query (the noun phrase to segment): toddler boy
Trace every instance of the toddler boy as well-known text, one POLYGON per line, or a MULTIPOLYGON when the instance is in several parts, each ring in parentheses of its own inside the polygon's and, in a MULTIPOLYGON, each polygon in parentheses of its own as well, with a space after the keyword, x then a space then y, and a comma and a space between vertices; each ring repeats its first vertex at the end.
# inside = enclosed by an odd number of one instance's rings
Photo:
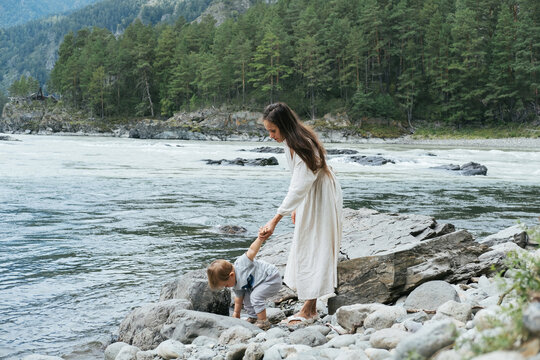
POLYGON ((265 236, 264 233, 259 233, 259 237, 252 243, 247 252, 240 256, 233 264, 226 260, 220 259, 213 261, 207 269, 207 273, 209 286, 213 291, 225 287, 231 287, 235 294, 234 308, 233 317, 240 318, 240 312, 243 304, 245 309, 248 314, 248 321, 255 324, 261 329, 266 330, 270 328, 270 324, 267 319, 265 301, 269 298, 277 294, 282 285, 282 279, 277 268, 273 265, 261 260, 255 260, 255 257, 259 250, 262 244, 269 236, 265 236))

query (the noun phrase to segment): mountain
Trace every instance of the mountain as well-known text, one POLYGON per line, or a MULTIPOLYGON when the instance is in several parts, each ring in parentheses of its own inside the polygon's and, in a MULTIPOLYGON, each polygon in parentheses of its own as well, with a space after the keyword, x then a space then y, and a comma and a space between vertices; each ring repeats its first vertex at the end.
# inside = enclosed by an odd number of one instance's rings
POLYGON ((100 0, 2 0, 0 3, 0 28, 5 28, 16 25, 23 24, 29 21, 45 17, 54 14, 64 13, 70 11, 82 8, 100 0))
MULTIPOLYGON (((193 21, 198 17, 211 5, 215 3, 226 3, 225 10, 234 8, 236 15, 243 7, 235 4, 246 3, 248 8, 253 1, 245 0, 104 0, 75 11, 29 22, 4 29, 0 29, 0 91, 6 91, 12 83, 22 75, 31 76, 37 79, 41 84, 45 84, 51 70, 56 62, 58 49, 65 35, 71 31, 75 32, 81 28, 90 27, 105 28, 117 35, 122 33, 127 26, 137 18, 148 24, 155 24, 163 22, 174 23, 181 15, 188 21, 193 21)), ((19 0, 18 2, 31 3, 27 0, 19 0)), ((88 1, 92 0, 80 0, 73 2, 88 1)))

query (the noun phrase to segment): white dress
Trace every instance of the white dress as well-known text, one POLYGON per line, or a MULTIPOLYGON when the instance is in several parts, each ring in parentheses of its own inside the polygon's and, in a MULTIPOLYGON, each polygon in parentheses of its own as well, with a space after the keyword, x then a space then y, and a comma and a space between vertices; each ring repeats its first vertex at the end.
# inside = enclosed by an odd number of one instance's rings
POLYGON ((342 235, 342 193, 340 185, 331 169, 329 174, 321 170, 315 173, 310 170, 300 156, 293 152, 292 158, 290 148, 285 145, 285 156, 292 173, 292 177, 287 195, 276 213, 286 216, 296 210, 296 219, 292 246, 289 254, 284 276, 284 281, 291 289, 296 290, 299 298, 303 300, 314 299, 333 293, 337 285, 337 264, 342 235))

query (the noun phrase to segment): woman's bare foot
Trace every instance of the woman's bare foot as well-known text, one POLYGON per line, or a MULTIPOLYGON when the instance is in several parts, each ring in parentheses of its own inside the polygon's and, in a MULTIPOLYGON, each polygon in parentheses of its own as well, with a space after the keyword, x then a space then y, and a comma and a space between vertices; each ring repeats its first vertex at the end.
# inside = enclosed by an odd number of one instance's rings
POLYGON ((316 299, 309 299, 311 300, 306 300, 300 311, 296 314, 292 316, 287 318, 284 322, 288 325, 292 326, 304 322, 310 322, 315 319, 319 317, 316 308, 316 299))

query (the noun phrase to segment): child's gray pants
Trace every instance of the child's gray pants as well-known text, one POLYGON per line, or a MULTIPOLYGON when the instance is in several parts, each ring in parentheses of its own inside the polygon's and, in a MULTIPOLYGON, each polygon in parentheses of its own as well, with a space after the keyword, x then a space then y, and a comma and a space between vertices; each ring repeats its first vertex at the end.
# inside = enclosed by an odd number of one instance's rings
POLYGON ((256 318, 258 313, 259 313, 266 309, 266 299, 267 299, 277 294, 281 288, 282 284, 282 279, 280 273, 276 271, 276 274, 272 275, 265 281, 261 283, 255 287, 250 291, 246 291, 244 297, 243 301, 244 307, 250 318, 251 317, 256 318))

